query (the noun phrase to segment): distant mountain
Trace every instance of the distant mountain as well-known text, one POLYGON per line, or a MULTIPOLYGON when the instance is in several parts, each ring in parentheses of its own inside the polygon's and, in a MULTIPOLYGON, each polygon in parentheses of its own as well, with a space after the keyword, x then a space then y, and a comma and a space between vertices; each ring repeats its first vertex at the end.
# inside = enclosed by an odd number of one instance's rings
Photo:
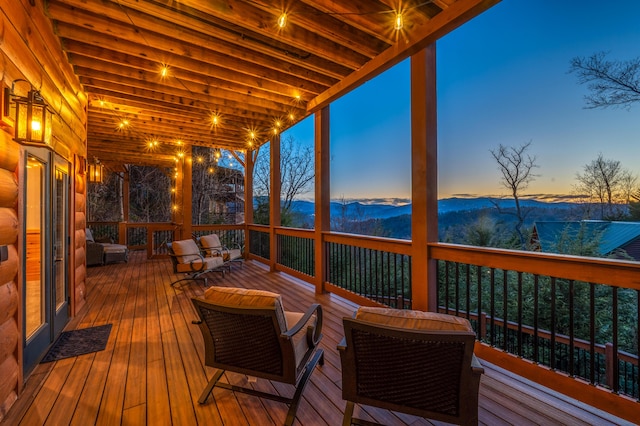
MULTIPOLYGON (((515 203, 513 199, 502 199, 486 197, 472 198, 457 198, 452 198, 442 199, 438 201, 438 210, 440 214, 444 213, 460 211, 469 211, 492 207, 497 203, 501 208, 515 208, 515 203)), ((520 202, 522 207, 548 208, 559 209, 572 208, 576 207, 576 203, 566 202, 548 202, 531 199, 521 199, 520 202)))
MULTIPOLYGON (((331 202, 331 215, 335 217, 343 214, 347 217, 358 217, 362 219, 386 219, 403 215, 411 214, 411 204, 400 205, 382 204, 372 204, 355 201, 344 204, 340 202, 331 202)), ((500 199, 485 197, 479 198, 452 198, 442 199, 438 201, 438 210, 439 214, 454 212, 471 211, 494 207, 494 202, 503 208, 508 208, 515 207, 515 202, 511 199, 500 199)), ((564 209, 575 207, 575 204, 568 202, 546 202, 526 199, 521 201, 521 205, 525 207, 564 209)), ((301 201, 293 201, 293 210, 302 214, 311 216, 314 215, 314 203, 310 201, 301 201)))

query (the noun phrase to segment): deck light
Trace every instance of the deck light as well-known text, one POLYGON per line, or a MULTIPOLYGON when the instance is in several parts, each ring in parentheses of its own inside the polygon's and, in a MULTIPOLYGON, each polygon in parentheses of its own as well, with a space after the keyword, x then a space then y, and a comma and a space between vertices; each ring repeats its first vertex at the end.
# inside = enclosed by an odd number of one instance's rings
POLYGON ((401 30, 403 27, 403 17, 402 13, 397 13, 395 18, 395 22, 394 29, 397 30, 401 30))
POLYGON ((283 12, 279 17, 278 20, 278 24, 279 28, 283 28, 286 26, 287 22, 287 17, 286 13, 283 12))
POLYGON ((88 178, 89 182, 96 183, 103 183, 104 169, 104 165, 100 163, 100 162, 96 157, 93 163, 88 165, 88 178))
POLYGON ((25 97, 12 95, 12 99, 15 104, 15 141, 21 143, 28 143, 49 146, 51 142, 52 130, 52 123, 51 114, 46 103, 38 91, 31 88, 25 97))

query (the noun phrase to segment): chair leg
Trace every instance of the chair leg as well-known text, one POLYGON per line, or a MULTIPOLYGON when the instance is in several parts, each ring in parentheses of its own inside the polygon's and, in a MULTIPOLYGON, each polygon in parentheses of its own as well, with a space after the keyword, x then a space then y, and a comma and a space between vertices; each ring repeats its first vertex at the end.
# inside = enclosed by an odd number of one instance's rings
POLYGON ((355 403, 350 401, 347 401, 344 414, 342 426, 351 426, 352 422, 352 419, 355 403))
POLYGON ((304 373, 297 385, 295 393, 291 400, 289 408, 285 422, 285 426, 291 426, 294 422, 301 395, 313 371, 320 360, 320 359, 324 359, 324 353, 323 349, 318 349, 315 355, 307 365, 304 373))
POLYGON ((211 393, 216 384, 221 377, 224 372, 225 371, 221 369, 216 372, 216 373, 210 380, 200 396, 198 400, 199 404, 204 404, 208 397, 211 393))

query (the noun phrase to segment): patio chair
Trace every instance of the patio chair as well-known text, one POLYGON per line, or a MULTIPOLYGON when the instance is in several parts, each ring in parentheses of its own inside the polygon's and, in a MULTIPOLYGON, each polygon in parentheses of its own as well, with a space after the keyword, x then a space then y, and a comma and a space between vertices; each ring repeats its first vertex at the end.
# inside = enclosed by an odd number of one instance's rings
POLYGON ((221 244, 218 234, 210 234, 199 237, 199 243, 206 256, 221 256, 226 264, 238 264, 242 266, 244 260, 243 257, 243 251, 240 245, 236 244, 235 248, 230 248, 221 244))
POLYGON ((205 347, 205 365, 218 369, 201 394, 199 403, 204 404, 215 386, 289 404, 289 408, 284 425, 291 425, 294 421, 302 392, 317 364, 324 365, 324 351, 317 347, 322 337, 322 310, 319 304, 312 304, 304 314, 284 311, 280 295, 266 291, 219 287, 209 287, 202 298, 193 298, 192 302, 200 318, 197 322, 203 335, 205 347), (285 383, 295 386, 294 396, 289 398, 219 381, 226 371, 285 383))
POLYGON ((474 425, 478 424, 478 397, 480 378, 484 370, 473 354, 475 335, 468 320, 450 315, 417 311, 406 311, 393 309, 360 307, 353 318, 343 318, 345 337, 338 347, 340 353, 342 369, 342 396, 347 401, 342 426, 354 424, 377 424, 353 417, 355 404, 367 405, 455 424, 474 425))
POLYGON ((172 261, 174 273, 184 273, 188 275, 171 283, 172 286, 180 282, 190 280, 203 280, 206 287, 208 279, 202 275, 212 272, 220 272, 224 278, 224 263, 221 257, 206 257, 202 255, 198 246, 195 241, 191 239, 168 242, 167 247, 172 261))

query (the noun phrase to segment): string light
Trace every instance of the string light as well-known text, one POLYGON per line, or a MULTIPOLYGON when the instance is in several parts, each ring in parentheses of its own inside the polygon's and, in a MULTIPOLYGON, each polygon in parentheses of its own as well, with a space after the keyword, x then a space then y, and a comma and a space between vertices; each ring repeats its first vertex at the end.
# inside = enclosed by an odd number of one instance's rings
POLYGON ((277 22, 279 28, 283 28, 286 26, 287 22, 287 14, 283 12, 279 17, 277 22))
POLYGON ((161 78, 165 78, 169 76, 169 69, 168 65, 164 64, 162 64, 160 70, 160 74, 161 78))
POLYGON ((400 30, 402 29, 404 25, 403 21, 403 17, 402 13, 397 13, 396 16, 394 28, 396 30, 400 30))
MULTIPOLYGON (((404 17, 403 12, 397 11, 393 9, 388 10, 369 12, 320 12, 322 11, 314 12, 294 12, 299 15, 306 14, 341 16, 356 15, 360 16, 377 14, 394 13, 393 28, 398 31, 404 28, 404 17)), ((279 14, 277 21, 277 26, 281 29, 287 25, 289 15, 293 15, 294 13, 288 14, 284 11, 279 14)), ((433 2, 433 0, 428 0, 404 10, 405 12, 422 7, 433 2)), ((252 0, 243 0, 247 3, 251 4, 256 3, 252 0)))

